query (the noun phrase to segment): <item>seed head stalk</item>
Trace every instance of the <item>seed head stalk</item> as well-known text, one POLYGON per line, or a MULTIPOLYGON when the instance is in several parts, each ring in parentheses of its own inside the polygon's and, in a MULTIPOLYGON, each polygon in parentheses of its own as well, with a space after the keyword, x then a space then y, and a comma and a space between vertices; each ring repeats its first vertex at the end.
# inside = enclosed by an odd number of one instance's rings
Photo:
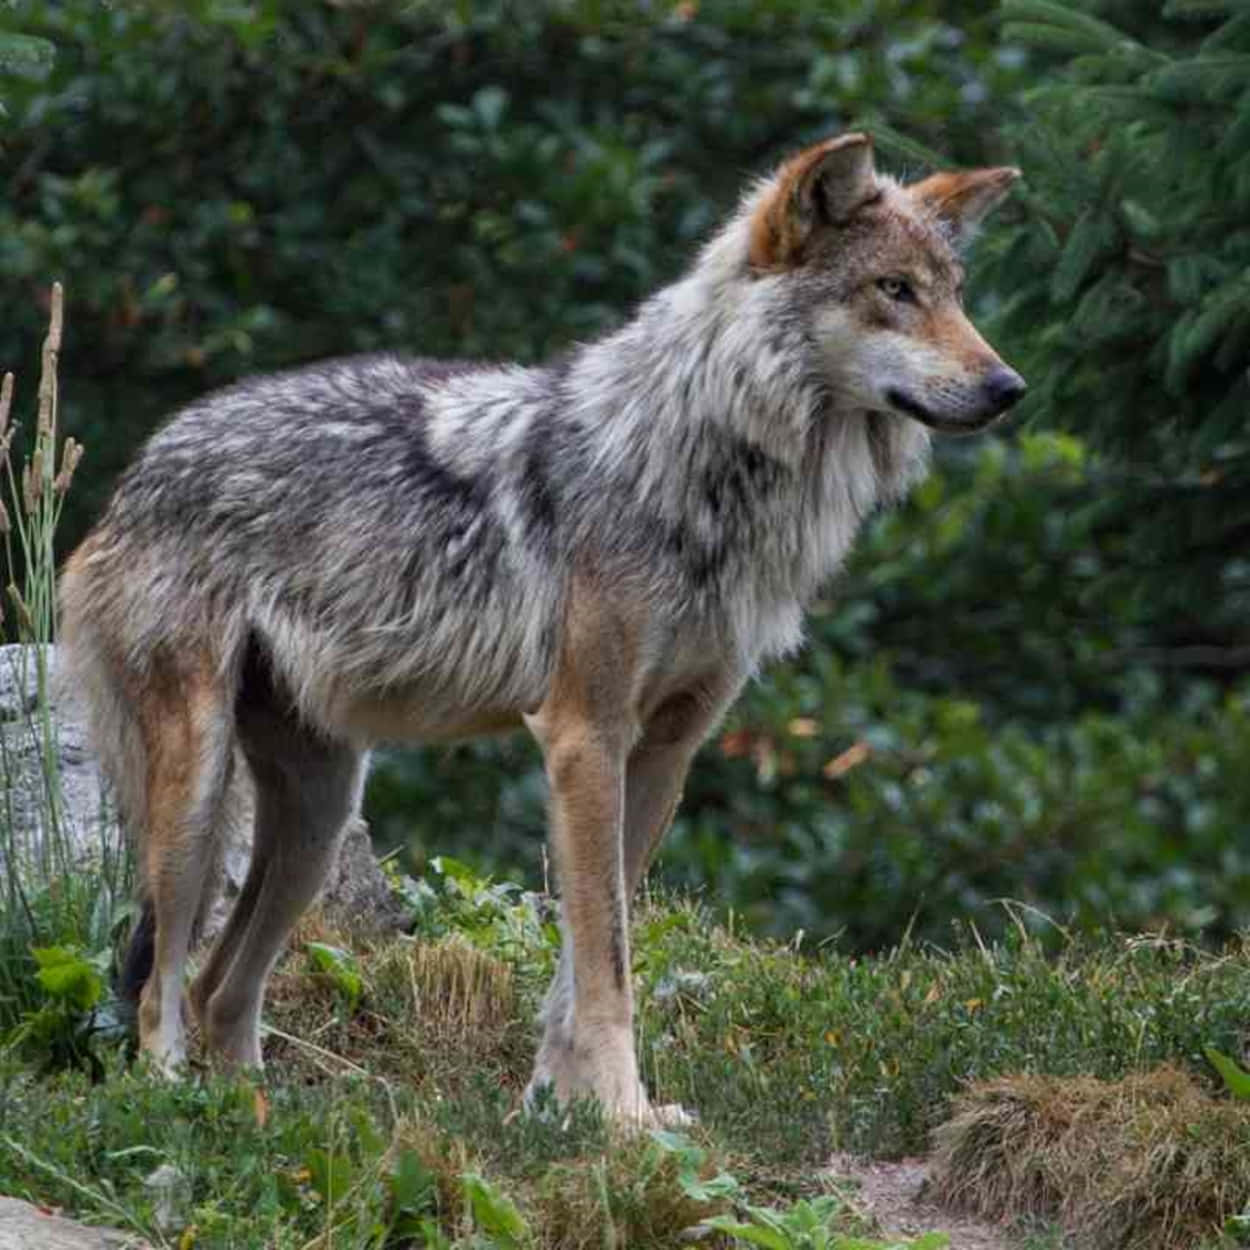
POLYGON ((0 506, 0 523, 8 569, 7 599, 13 613, 15 634, 34 660, 49 837, 43 841, 59 859, 64 851, 59 833, 61 816, 55 727, 52 722, 48 644, 54 640, 57 625, 55 532, 65 496, 83 450, 73 439, 66 440, 57 468, 58 390, 57 369, 62 340, 64 298, 61 283, 52 284, 48 330, 42 349, 34 444, 19 476, 13 465, 12 441, 15 430, 9 426, 14 388, 12 374, 6 374, 0 388, 0 451, 10 488, 10 507, 0 506), (19 588, 15 575, 19 553, 23 584, 19 588))

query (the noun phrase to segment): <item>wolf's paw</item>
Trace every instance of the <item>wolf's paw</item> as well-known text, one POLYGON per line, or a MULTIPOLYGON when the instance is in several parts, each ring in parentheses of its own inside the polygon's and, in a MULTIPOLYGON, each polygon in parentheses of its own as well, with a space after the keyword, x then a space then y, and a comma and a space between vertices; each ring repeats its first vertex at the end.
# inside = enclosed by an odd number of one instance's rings
POLYGON ((170 1080, 180 1079, 187 1071, 187 1055, 183 1005, 179 1003, 178 1010, 162 1012, 159 999, 154 990, 147 990, 141 1001, 138 1014, 139 1038, 139 1051, 154 1072, 170 1080))
POLYGON ((523 1103, 523 1113, 543 1119, 562 1118, 567 1127, 571 1104, 579 1099, 593 1100, 601 1107, 606 1118, 621 1128, 683 1130, 693 1127, 698 1121, 697 1115, 678 1104, 655 1104, 650 1101, 642 1084, 636 1081, 629 1093, 633 1096, 607 1099, 596 1088, 584 1087, 571 1092, 567 1087, 562 1091, 551 1076, 536 1071, 525 1092, 523 1103))
POLYGON ((638 1075, 631 1034, 626 1030, 602 1031, 580 1042, 571 1041, 561 1033, 553 1030, 544 1038, 525 1097, 526 1109, 543 1114, 552 1106, 566 1107, 578 1099, 595 1099, 607 1117, 617 1123, 648 1126, 654 1123, 654 1113, 638 1075))
POLYGON ((186 1077, 190 1070, 184 1035, 180 1034, 174 1038, 162 1037, 158 1032, 145 1037, 141 1033, 139 1049, 140 1060, 147 1065, 151 1072, 169 1081, 177 1081, 186 1077))
POLYGON ((692 1129, 700 1121, 697 1113, 675 1103, 653 1105, 650 1108, 651 1127, 672 1130, 692 1129))
POLYGON ((260 1038, 260 1023, 257 1007, 250 1004, 242 1009, 229 1006, 212 997, 202 1009, 201 1022, 201 1037, 207 1054, 216 1065, 228 1069, 242 1069, 261 1070, 263 1066, 260 1038))

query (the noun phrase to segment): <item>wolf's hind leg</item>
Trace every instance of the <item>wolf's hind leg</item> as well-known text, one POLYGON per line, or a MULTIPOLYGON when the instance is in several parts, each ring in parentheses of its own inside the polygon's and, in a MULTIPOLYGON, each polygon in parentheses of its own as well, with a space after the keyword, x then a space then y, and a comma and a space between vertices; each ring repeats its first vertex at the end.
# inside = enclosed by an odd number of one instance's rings
POLYGON ((192 994, 201 1005, 206 1045, 230 1063, 260 1067, 259 1015, 268 976, 294 925, 319 890, 333 862, 343 830, 359 806, 363 775, 362 752, 314 732, 269 698, 241 702, 238 717, 239 738, 255 781, 255 829, 252 865, 229 922, 192 994))
POLYGON ((188 990, 188 1000, 203 1037, 207 1037, 206 1024, 207 1002, 226 973, 255 906, 270 854, 269 843, 257 835, 253 787, 249 770, 236 760, 234 783, 227 796, 222 836, 229 842, 235 829, 245 824, 251 827, 249 864, 244 884, 230 911, 225 924, 217 936, 207 958, 188 990))
POLYGON ((208 886, 216 874, 220 820, 230 782, 233 730, 228 697, 209 662, 193 671, 155 672, 143 686, 138 708, 146 762, 142 823, 143 876, 154 919, 154 959, 142 993, 139 1012, 140 1047, 162 1070, 172 1074, 186 1059, 181 987, 188 950, 208 886))

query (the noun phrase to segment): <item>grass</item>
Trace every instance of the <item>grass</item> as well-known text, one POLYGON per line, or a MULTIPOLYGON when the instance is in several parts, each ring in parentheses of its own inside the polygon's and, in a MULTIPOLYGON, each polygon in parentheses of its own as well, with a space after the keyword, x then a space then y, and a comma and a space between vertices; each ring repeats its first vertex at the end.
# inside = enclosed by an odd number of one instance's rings
POLYGON ((62 808, 57 726, 50 692, 54 679, 48 645, 56 634, 54 535, 83 450, 72 438, 61 440, 58 431, 57 363, 63 327, 63 298, 59 283, 49 293, 49 330, 44 343, 27 453, 18 466, 15 445, 23 430, 14 416, 16 387, 11 373, 0 384, 0 557, 4 564, 0 616, 6 640, 28 644, 4 653, 12 699, 0 726, 0 780, 4 785, 0 810, 0 1032, 13 1027, 42 1005, 43 997, 32 949, 63 948, 98 956, 111 946, 115 922, 124 914, 129 890, 127 859, 101 820, 99 842, 90 850, 90 871, 82 871, 85 840, 62 808))
POLYGON ((1181 1070, 1166 1066, 1111 1082, 1087 1077, 1063 1080, 1048 1076, 1006 1077, 978 1084, 957 1099, 953 1117, 936 1134, 934 1189, 945 1202, 977 1212, 1031 1218, 1057 1213, 1074 1240, 1127 1250, 1165 1250, 1196 1245, 1243 1209, 1250 1191, 1250 1105, 1216 1097, 1181 1070))
MULTIPOLYGON (((639 914, 635 965, 642 1006, 642 1054, 656 1096, 697 1108, 702 1122, 688 1134, 616 1136, 592 1105, 517 1114, 535 1043, 532 1020, 558 947, 545 899, 475 879, 448 860, 414 900, 417 933, 369 944, 306 921, 276 975, 269 1003, 266 1085, 202 1072, 172 1085, 128 1065, 120 1047, 98 1044, 99 1080, 80 1070, 42 1076, 10 1049, 0 1060, 0 1190, 142 1230, 155 1241, 210 1246, 506 1245, 556 1247, 681 1245, 691 1227, 718 1217, 725 1228, 764 1210, 823 1220, 842 1237, 871 1233, 822 1170, 835 1146, 880 1155, 923 1151, 973 1081, 1027 1073, 1094 1106, 1090 1091, 1170 1062, 1213 1111, 1199 1121, 1211 1169, 1244 1145, 1245 1109, 1214 1095, 1219 1082, 1201 1054, 1205 1045, 1238 1054, 1250 1008, 1250 949, 1239 945, 1218 958, 1166 940, 1104 939, 1049 956, 1026 937, 990 947, 969 940, 954 953, 902 948, 887 959, 851 960, 828 948, 810 953, 736 935, 689 902, 651 902, 639 914), (161 1167, 177 1180, 171 1195, 150 1180, 161 1167)), ((1233 1215, 1250 1200, 1244 1169, 1228 1164, 1205 1209, 1233 1215)), ((1131 1216, 1117 1206, 1099 1248, 1133 1244, 1111 1236, 1131 1216)), ((1183 1142, 1190 1121, 1180 1112, 1160 1128, 1183 1142)), ((814 1245, 796 1223, 784 1245, 814 1245)))

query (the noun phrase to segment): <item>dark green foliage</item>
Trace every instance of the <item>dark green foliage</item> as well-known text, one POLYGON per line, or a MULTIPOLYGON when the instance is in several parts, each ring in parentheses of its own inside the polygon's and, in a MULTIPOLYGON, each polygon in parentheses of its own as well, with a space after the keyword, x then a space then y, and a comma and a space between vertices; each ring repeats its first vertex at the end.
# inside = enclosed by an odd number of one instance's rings
POLYGON ((1004 0, 1005 37, 1063 54, 1053 71, 1023 96, 1028 118, 1008 130, 1025 173, 1026 220, 987 239, 985 273, 993 288, 1008 295, 998 323, 1033 382, 1027 412, 1079 431, 1110 454, 1099 484, 1105 524, 1119 528, 1127 540, 1110 585, 1147 602, 1168 660, 1213 671, 1250 669, 1250 424, 1250 20, 1237 2, 1138 6, 1121 29, 1053 0, 1004 0))
MULTIPOLYGON (((71 541, 140 437, 175 403, 240 374, 338 353, 391 347, 442 356, 533 359, 618 322, 629 305, 676 272, 751 176, 795 146, 871 113, 965 161, 978 157, 994 93, 1021 71, 995 55, 979 6, 963 3, 760 3, 735 0, 659 4, 650 18, 589 0, 495 0, 467 5, 260 0, 245 5, 69 2, 23 12, 23 29, 56 45, 55 72, 45 82, 3 84, 11 116, 0 140, 11 176, 0 212, 0 279, 8 286, 66 281, 74 328, 63 358, 64 411, 72 433, 88 444, 88 489, 69 518, 71 541)), ((0 360, 20 364, 38 325, 19 300, 0 331, 0 360)))

